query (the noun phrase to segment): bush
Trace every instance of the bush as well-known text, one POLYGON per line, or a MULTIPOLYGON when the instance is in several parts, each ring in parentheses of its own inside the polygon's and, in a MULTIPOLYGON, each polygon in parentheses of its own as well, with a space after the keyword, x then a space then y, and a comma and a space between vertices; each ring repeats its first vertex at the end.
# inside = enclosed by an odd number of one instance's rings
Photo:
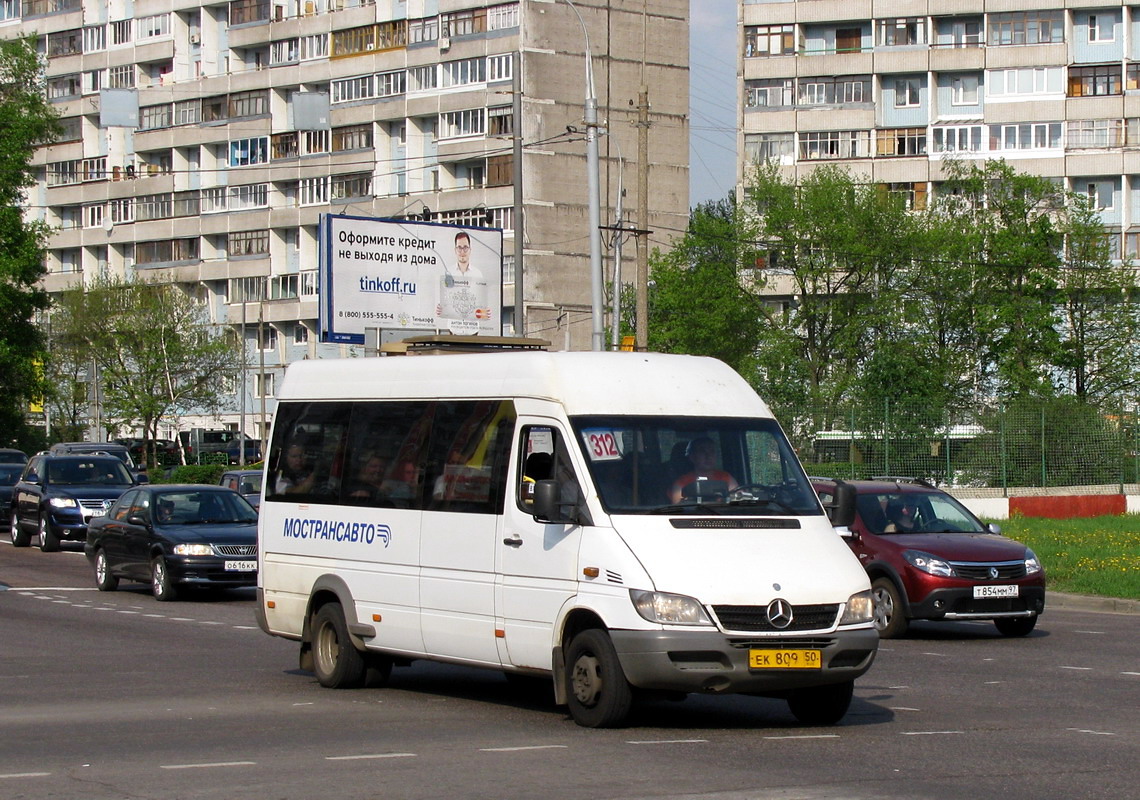
POLYGON ((205 465, 181 465, 174 468, 167 477, 151 480, 155 483, 183 483, 218 484, 222 475, 229 467, 224 464, 209 464, 205 465))

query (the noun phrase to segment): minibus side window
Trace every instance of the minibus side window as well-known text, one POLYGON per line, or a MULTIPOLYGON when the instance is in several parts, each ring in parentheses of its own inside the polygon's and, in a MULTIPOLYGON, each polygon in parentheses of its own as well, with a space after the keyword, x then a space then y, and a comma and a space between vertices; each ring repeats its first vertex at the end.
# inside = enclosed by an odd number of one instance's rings
POLYGON ((426 461, 427 485, 431 487, 430 509, 442 511, 489 514, 502 514, 506 487, 506 474, 515 415, 513 402, 504 400, 483 400, 479 401, 437 401, 429 453, 426 461))
POLYGON ((278 406, 269 458, 269 480, 265 487, 266 499, 294 502, 334 503, 338 500, 343 474, 343 463, 349 416, 350 404, 342 402, 315 402, 311 403, 282 403, 278 406))
POLYGON ((567 503, 576 503, 581 499, 582 492, 563 440, 556 429, 548 426, 525 426, 521 432, 519 453, 520 459, 516 495, 519 508, 532 514, 533 497, 535 482, 554 478, 560 482, 560 498, 567 503))
POLYGON ((367 402, 354 404, 348 436, 346 463, 347 478, 342 484, 341 503, 377 507, 422 508, 424 472, 422 468, 427 439, 432 426, 436 409, 435 404, 424 401, 396 401, 392 402, 367 402))

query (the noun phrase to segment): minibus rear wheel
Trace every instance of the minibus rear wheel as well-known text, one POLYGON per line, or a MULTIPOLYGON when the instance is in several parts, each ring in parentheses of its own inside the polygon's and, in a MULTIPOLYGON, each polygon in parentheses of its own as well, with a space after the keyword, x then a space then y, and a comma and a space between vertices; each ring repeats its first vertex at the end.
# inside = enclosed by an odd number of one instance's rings
POLYGON ((355 688, 363 685, 366 672, 366 665, 363 655, 352 643, 340 603, 327 603, 320 607, 314 615, 311 627, 313 670, 320 684, 328 689, 355 688))
POLYGON ((632 690, 625 676, 610 638, 603 630, 587 629, 574 636, 567 650, 565 675, 567 701, 571 715, 576 723, 584 727, 599 728, 620 726, 628 716, 632 703, 632 690))

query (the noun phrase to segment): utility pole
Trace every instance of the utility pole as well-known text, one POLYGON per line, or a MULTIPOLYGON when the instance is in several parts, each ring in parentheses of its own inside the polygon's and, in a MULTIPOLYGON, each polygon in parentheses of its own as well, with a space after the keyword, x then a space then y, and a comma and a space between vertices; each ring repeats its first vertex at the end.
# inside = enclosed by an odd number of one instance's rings
POLYGON ((648 156, 649 109, 648 90, 643 77, 638 96, 638 234, 638 242, 636 274, 636 317, 635 340, 636 350, 643 352, 648 350, 648 233, 649 210, 648 177, 649 171, 648 156))
POLYGON ((517 336, 526 336, 524 293, 524 226, 522 154, 523 132, 521 77, 522 60, 521 50, 513 55, 514 61, 512 73, 513 159, 512 171, 514 210, 514 254, 515 258, 514 283, 514 328, 517 336))

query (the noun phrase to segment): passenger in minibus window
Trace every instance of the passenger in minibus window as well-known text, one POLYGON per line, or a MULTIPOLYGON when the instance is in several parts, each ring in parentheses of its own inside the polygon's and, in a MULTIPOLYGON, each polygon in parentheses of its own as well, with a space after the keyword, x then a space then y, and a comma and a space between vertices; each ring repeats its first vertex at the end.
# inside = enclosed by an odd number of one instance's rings
POLYGON ((383 477, 385 464, 384 460, 378 454, 371 454, 365 458, 358 471, 356 478, 349 491, 349 497, 363 499, 377 499, 383 494, 383 477))
POLYGON ((284 466, 280 469, 276 483, 276 493, 281 494, 301 494, 310 492, 315 482, 315 475, 306 458, 304 447, 299 442, 290 445, 286 452, 284 466))

